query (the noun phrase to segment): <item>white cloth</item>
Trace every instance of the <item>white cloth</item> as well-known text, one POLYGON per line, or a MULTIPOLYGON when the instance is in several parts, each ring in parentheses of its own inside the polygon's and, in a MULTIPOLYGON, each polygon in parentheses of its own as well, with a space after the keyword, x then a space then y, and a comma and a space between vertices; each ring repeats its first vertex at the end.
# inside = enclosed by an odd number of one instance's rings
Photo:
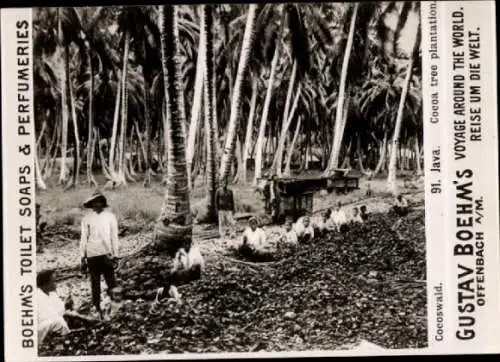
POLYGON ((174 271, 181 270, 189 270, 196 266, 200 266, 203 271, 204 265, 204 260, 198 247, 193 245, 192 245, 188 253, 184 248, 179 249, 175 256, 173 269, 174 271))
POLYGON ((116 216, 111 212, 107 210, 104 210, 98 214, 94 211, 86 215, 81 222, 81 238, 80 247, 81 257, 85 256, 90 257, 99 256, 109 254, 115 257, 118 257, 119 248, 118 241, 118 228, 116 216))
POLYGON ((347 223, 347 218, 344 211, 341 209, 339 210, 334 210, 332 213, 331 217, 333 221, 337 228, 337 229, 341 227, 340 226, 347 223))
POLYGON ((302 217, 297 220, 297 221, 294 226, 294 229, 296 233, 299 238, 305 236, 303 235, 309 234, 311 238, 314 238, 314 230, 311 224, 310 224, 306 227, 304 224, 303 219, 302 217))
POLYGON ((296 233, 294 229, 289 230, 291 231, 285 231, 282 237, 283 237, 285 243, 292 244, 297 244, 298 242, 298 238, 296 233))
POLYGON ((252 247, 259 249, 264 248, 266 245, 266 235, 263 229, 257 227, 254 232, 250 227, 247 227, 245 231, 244 230, 243 238, 247 237, 246 238, 246 241, 249 246, 252 247))
POLYGON ((45 340, 49 333, 54 332, 64 335, 70 332, 68 325, 63 317, 65 310, 64 302, 55 291, 48 294, 38 288, 37 291, 37 301, 38 307, 37 311, 38 325, 38 339, 41 344, 45 340))
POLYGON ((335 229, 335 224, 330 216, 326 221, 324 220, 320 220, 317 224, 318 229, 322 230, 326 230, 331 231, 335 229))

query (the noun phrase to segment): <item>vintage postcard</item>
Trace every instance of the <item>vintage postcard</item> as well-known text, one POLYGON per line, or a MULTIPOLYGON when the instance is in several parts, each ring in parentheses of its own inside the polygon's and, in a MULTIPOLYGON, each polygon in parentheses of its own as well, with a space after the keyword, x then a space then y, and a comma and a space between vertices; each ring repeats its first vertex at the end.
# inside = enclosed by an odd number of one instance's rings
POLYGON ((488 1, 363 2, 285 3, 6 8, 1 11, 4 316, 5 358, 9 361, 64 361, 190 359, 213 358, 500 353, 500 287, 498 139, 495 2, 488 1))

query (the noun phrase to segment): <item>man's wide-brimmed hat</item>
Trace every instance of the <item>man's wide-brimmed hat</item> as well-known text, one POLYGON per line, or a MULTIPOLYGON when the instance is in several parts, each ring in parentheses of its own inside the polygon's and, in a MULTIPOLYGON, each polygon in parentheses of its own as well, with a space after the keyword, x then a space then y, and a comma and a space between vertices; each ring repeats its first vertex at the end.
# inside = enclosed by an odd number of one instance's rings
POLYGON ((93 204, 97 201, 102 201, 105 206, 107 206, 107 201, 105 196, 99 191, 95 191, 83 204, 84 208, 91 208, 93 204))

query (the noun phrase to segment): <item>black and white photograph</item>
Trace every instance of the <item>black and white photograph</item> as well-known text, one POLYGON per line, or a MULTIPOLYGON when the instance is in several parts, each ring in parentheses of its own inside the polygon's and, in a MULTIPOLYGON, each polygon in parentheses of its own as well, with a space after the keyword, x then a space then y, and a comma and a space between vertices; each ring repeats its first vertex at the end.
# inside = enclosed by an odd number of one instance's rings
POLYGON ((75 7, 42 7, 32 9, 33 39, 34 170, 36 186, 36 334, 39 356, 161 355, 196 353, 331 351, 363 349, 379 354, 389 350, 428 348, 428 336, 421 24, 419 1, 385 2, 274 3, 75 7))

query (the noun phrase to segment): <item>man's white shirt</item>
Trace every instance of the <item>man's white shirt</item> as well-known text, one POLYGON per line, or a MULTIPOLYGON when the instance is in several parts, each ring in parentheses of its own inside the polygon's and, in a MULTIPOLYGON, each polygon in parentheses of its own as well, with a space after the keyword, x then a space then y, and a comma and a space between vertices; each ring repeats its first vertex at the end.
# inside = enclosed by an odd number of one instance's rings
POLYGON ((116 216, 111 212, 107 210, 104 210, 98 214, 94 211, 86 215, 81 222, 81 240, 80 245, 81 257, 87 256, 88 257, 98 256, 110 254, 117 257, 119 248, 118 241, 118 228, 116 216))
POLYGON ((244 239, 246 236, 247 244, 250 246, 256 248, 262 248, 266 246, 266 235, 263 229, 261 228, 256 228, 255 231, 250 228, 251 227, 247 227, 243 235, 244 239))
POLYGON ((65 310, 64 301, 58 296, 57 292, 54 291, 48 294, 39 288, 37 288, 37 302, 38 306, 37 310, 38 328, 38 334, 39 342, 43 342, 51 331, 56 330, 63 335, 69 333, 69 328, 63 317, 65 310))
POLYGON ((347 223, 347 218, 345 212, 341 209, 339 210, 335 210, 332 212, 332 216, 331 216, 333 221, 337 227, 340 227, 342 225, 347 223))
POLYGON ((297 234, 294 229, 292 229, 288 231, 285 231, 283 237, 284 237, 284 241, 289 244, 296 244, 298 243, 298 239, 297 234))
POLYGON ((294 229, 298 237, 301 237, 305 235, 305 234, 309 234, 313 239, 314 237, 314 230, 311 224, 310 224, 306 227, 303 222, 303 218, 302 217, 297 220, 297 221, 294 226, 294 229))

